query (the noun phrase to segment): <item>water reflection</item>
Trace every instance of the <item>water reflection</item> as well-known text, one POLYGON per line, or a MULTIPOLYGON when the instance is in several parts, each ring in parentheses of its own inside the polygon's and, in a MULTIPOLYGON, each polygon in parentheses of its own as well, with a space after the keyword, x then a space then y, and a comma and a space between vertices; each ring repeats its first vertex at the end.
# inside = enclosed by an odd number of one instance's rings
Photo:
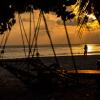
POLYGON ((88 48, 88 54, 91 55, 98 55, 100 52, 100 45, 98 44, 87 44, 88 48))
POLYGON ((87 45, 88 47, 88 52, 92 52, 94 48, 94 45, 87 45))

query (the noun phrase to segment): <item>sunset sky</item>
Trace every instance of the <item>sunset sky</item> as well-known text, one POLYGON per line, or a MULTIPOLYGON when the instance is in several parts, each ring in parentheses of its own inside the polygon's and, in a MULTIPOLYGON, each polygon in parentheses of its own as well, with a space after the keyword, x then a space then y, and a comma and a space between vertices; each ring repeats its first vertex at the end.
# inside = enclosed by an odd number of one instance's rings
MULTIPOLYGON (((84 27, 84 28, 81 29, 82 35, 81 33, 79 34, 78 35, 79 26, 78 28, 77 24, 75 20, 72 21, 68 21, 66 24, 67 28, 70 38, 72 44, 90 43, 100 43, 100 29, 96 22, 92 24, 89 24, 94 27, 90 28, 90 31, 84 27), (81 37, 80 39, 80 34, 81 36, 81 37)), ((65 44, 66 42, 66 37, 64 27, 61 19, 54 14, 45 14, 48 26, 53 42, 53 43, 58 44, 65 44)), ((22 44, 21 34, 18 20, 18 16, 16 13, 16 23, 12 28, 9 38, 7 42, 7 44, 12 45, 17 45, 22 44)), ((44 19, 42 19, 40 27, 38 43, 41 44, 48 44, 49 42, 46 32, 45 27, 43 20, 44 19)), ((23 13, 25 14, 21 14, 21 15, 24 25, 27 35, 29 34, 30 16, 30 14, 28 13, 23 13)), ((35 19, 35 24, 36 24, 38 19, 39 11, 35 11, 34 14, 35 16, 34 21, 35 19)), ((33 19, 32 22, 32 35, 34 32, 33 19)), ((3 36, 2 34, 0 37, 0 41, 3 36)))

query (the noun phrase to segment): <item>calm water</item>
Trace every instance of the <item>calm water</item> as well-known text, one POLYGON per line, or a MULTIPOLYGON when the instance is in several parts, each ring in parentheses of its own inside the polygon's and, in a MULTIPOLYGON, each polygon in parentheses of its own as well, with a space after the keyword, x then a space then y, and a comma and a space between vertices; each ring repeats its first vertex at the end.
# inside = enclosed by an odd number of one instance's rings
MULTIPOLYGON (((25 55, 24 51, 23 46, 6 46, 5 51, 5 53, 3 55, 4 58, 16 58, 25 57, 25 55)), ((55 53, 56 51, 57 56, 67 56, 72 54, 70 54, 70 50, 68 46, 69 45, 63 45, 65 44, 61 45, 62 44, 58 45, 54 45, 55 53)), ((49 56, 53 56, 53 54, 54 56, 53 51, 50 45, 41 45, 43 46, 39 46, 38 49, 41 57, 42 55, 42 57, 49 56)), ((87 44, 88 46, 88 55, 100 55, 100 44, 87 44)), ((84 45, 72 45, 73 54, 76 55, 83 55, 84 51, 84 45)), ((28 51, 29 51, 28 47, 26 45, 26 55, 28 55, 28 51)))

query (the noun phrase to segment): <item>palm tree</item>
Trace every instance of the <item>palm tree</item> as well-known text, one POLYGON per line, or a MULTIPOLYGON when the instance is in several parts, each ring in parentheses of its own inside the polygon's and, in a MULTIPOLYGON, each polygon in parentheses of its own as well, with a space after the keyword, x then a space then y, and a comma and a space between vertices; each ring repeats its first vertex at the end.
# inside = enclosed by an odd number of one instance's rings
POLYGON ((98 21, 100 25, 100 12, 99 1, 97 0, 78 0, 77 6, 78 4, 79 6, 79 13, 78 18, 78 22, 79 24, 81 20, 80 19, 80 18, 84 17, 84 22, 82 23, 87 23, 88 21, 88 16, 86 15, 90 14, 94 14, 94 15, 98 21), (85 16, 83 16, 83 15, 84 15, 85 16))

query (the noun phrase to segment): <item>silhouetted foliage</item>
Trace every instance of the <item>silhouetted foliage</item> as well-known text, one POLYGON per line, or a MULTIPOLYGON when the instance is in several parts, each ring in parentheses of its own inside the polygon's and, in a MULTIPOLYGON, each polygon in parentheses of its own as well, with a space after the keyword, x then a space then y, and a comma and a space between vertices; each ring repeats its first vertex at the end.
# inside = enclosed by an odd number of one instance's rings
MULTIPOLYGON (((14 14, 16 13, 14 12, 23 13, 27 11, 31 11, 33 9, 37 9, 41 10, 46 13, 49 13, 50 11, 55 12, 57 16, 59 16, 65 21, 67 19, 73 18, 75 15, 71 12, 73 11, 68 11, 67 12, 66 7, 74 4, 77 2, 77 3, 80 7, 79 8, 79 14, 78 23, 80 23, 80 17, 81 17, 83 13, 89 13, 87 14, 93 13, 94 13, 94 14, 98 20, 100 24, 100 13, 99 0, 1 0, 0 3, 0 34, 5 33, 3 32, 7 30, 7 29, 11 30, 11 28, 15 23, 16 22, 14 14)), ((86 16, 84 16, 84 22, 85 24, 88 20, 88 17, 86 16)))
POLYGON ((15 23, 16 22, 14 14, 15 12, 22 13, 27 11, 31 11, 33 9, 39 9, 45 12, 46 13, 50 12, 51 11, 55 12, 59 17, 60 15, 63 20, 66 20, 66 16, 67 17, 69 18, 67 19, 72 18, 75 16, 71 13, 73 12, 70 12, 66 11, 66 6, 69 6, 76 3, 76 0, 1 0, 0 3, 0 34, 5 33, 3 32, 7 30, 7 29, 11 30, 11 28, 15 23))
MULTIPOLYGON (((85 13, 89 14, 93 13, 97 19, 100 25, 100 7, 99 0, 80 0, 79 4, 80 2, 79 10, 80 14, 79 12, 79 17, 80 19, 80 15, 81 17, 83 13, 85 13)), ((86 16, 83 18, 86 18, 85 23, 87 23, 88 19, 86 16)), ((77 20, 79 21, 81 20, 77 20)))

